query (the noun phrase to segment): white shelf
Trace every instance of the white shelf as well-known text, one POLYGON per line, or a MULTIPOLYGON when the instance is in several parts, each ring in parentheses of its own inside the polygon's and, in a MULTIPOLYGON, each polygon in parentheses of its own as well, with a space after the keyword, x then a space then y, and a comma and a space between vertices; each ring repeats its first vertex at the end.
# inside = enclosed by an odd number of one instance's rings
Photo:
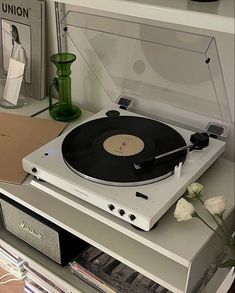
MULTIPOLYGON (((93 218, 71 206, 64 203, 57 199, 26 184, 19 186, 4 183, 0 183, 0 191, 9 197, 81 238, 157 282, 174 292, 186 292, 185 288, 188 276, 192 274, 191 278, 200 278, 200 271, 197 265, 199 263, 202 270, 204 265, 209 265, 212 257, 216 255, 221 245, 211 232, 198 221, 194 221, 182 223, 177 223, 172 214, 173 210, 170 210, 161 220, 158 227, 154 230, 149 232, 144 232, 138 231, 127 224, 117 219, 113 219, 115 229, 109 226, 109 217, 105 223, 93 218), (190 245, 185 245, 185 243, 190 243, 190 245)), ((227 195, 228 207, 228 212, 232 211, 234 204, 234 190, 233 181, 230 176, 233 176, 234 164, 228 161, 222 160, 218 160, 204 175, 200 180, 206 187, 210 196, 213 194, 222 194, 227 195), (223 174, 227 174, 225 179, 223 174)))
POLYGON ((9 193, 5 191, 4 194, 37 213, 67 230, 96 247, 152 279, 168 287, 171 283, 172 289, 177 292, 183 292, 185 285, 187 274, 187 269, 181 265, 176 263, 174 264, 171 260, 139 242, 91 217, 72 207, 67 205, 44 193, 25 185, 21 191, 17 193, 13 192, 9 193), (157 263, 164 264, 164 267, 154 265, 157 263), (169 271, 174 270, 174 274, 169 275, 169 271), (152 261, 154 258, 154 264, 152 261))
MULTIPOLYGON (((211 262, 220 249, 222 244, 211 231, 196 219, 182 223, 177 223, 173 216, 174 206, 162 217, 156 229, 149 232, 138 231, 127 223, 94 207, 89 207, 91 212, 87 212, 88 208, 85 203, 80 203, 80 209, 76 205, 66 203, 29 185, 32 176, 28 176, 27 180, 21 185, 17 185, 5 183, 0 183, 0 192, 19 203, 37 213, 112 256, 170 290, 177 293, 189 292, 202 275, 204 271, 211 262)), ((3 229, 0 233, 0 240, 17 250, 33 266, 64 283, 71 292, 76 292, 92 293, 97 291, 79 280, 70 273, 67 268, 63 268, 58 265, 3 229)), ((227 216, 234 210, 234 163, 220 158, 210 168, 198 181, 206 186, 205 195, 210 196, 220 194, 225 196, 227 201, 227 216)), ((83 110, 80 122, 89 117, 91 113, 83 110)), ((47 111, 38 116, 42 118, 50 118, 47 111)), ((78 122, 72 122, 68 127, 72 127, 78 122)))
POLYGON ((155 21, 165 23, 165 28, 167 23, 170 24, 189 27, 198 29, 234 34, 234 0, 223 0, 212 2, 202 3, 204 2, 196 2, 189 0, 110 0, 58 0, 57 2, 68 4, 75 5, 81 8, 93 9, 97 12, 117 14, 120 19, 123 16, 134 18, 142 19, 142 21, 155 21))
POLYGON ((27 98, 27 104, 20 108, 16 109, 8 109, 0 107, 0 112, 6 113, 15 114, 26 116, 31 116, 46 110, 49 106, 49 103, 47 98, 46 98, 42 100, 38 100, 30 98, 27 98))

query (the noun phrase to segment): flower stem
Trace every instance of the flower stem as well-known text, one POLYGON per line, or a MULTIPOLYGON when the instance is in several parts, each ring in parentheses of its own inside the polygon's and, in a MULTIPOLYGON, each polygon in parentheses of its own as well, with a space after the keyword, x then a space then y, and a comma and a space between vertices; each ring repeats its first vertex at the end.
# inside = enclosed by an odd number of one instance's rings
POLYGON ((224 228, 224 230, 228 238, 231 238, 227 229, 226 226, 223 216, 223 214, 219 215, 219 217, 221 221, 224 228))
POLYGON ((199 215, 196 211, 194 214, 194 217, 196 217, 200 219, 206 226, 218 235, 220 239, 224 242, 224 240, 222 236, 214 229, 200 216, 199 215))

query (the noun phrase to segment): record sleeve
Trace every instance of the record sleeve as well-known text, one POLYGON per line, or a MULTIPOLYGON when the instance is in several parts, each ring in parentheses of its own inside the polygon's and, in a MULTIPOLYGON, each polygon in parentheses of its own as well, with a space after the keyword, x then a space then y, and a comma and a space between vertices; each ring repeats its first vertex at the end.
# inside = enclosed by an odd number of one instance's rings
POLYGON ((4 113, 0 113, 0 150, 1 154, 0 159, 0 181, 17 184, 21 184, 28 174, 23 170, 21 161, 24 156, 34 150, 58 136, 62 131, 66 125, 66 123, 33 117, 4 113))
POLYGON ((144 293, 157 292, 163 292, 172 293, 160 285, 116 259, 112 257, 98 249, 92 246, 91 246, 80 254, 75 260, 70 263, 70 269, 72 273, 76 275, 100 291, 104 293, 139 293, 146 292, 144 293))
POLYGON ((27 264, 24 266, 27 272, 27 274, 26 283, 30 283, 28 284, 29 286, 27 287, 30 287, 30 284, 34 283, 34 287, 39 288, 43 291, 41 292, 59 293, 63 293, 67 291, 63 288, 61 288, 60 284, 56 283, 55 281, 50 279, 49 277, 44 275, 44 274, 39 272, 32 268, 27 264))

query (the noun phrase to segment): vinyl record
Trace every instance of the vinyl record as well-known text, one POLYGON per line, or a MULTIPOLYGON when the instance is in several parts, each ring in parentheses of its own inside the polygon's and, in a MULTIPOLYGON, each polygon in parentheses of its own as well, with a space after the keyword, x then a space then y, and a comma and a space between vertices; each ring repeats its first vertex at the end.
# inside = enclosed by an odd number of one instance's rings
POLYGON ((122 116, 114 117, 110 116, 89 121, 73 129, 65 138, 62 144, 62 153, 64 160, 70 169, 79 175, 89 180, 100 183, 109 185, 124 186, 140 185, 155 182, 167 177, 173 174, 175 166, 185 161, 187 151, 181 151, 160 159, 155 160, 154 157, 186 145, 185 141, 177 131, 165 124, 148 118, 131 116, 122 116), (136 165, 142 167, 136 169, 136 165))

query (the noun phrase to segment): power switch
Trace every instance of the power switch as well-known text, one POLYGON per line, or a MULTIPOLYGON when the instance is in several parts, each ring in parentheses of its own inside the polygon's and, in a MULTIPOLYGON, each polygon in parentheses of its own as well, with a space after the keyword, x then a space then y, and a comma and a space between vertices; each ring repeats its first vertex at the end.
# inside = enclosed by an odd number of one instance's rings
POLYGON ((142 198, 146 200, 148 200, 148 196, 139 192, 136 192, 136 197, 138 197, 142 198))

